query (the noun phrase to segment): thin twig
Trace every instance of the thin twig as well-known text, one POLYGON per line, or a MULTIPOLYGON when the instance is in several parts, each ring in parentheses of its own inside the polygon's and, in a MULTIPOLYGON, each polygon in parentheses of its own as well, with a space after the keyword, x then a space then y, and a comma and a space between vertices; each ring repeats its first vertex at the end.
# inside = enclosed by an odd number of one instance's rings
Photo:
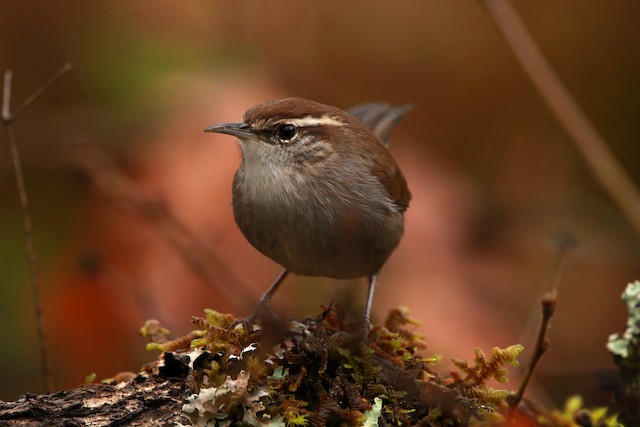
POLYGON ((596 178, 625 215, 640 235, 640 193, 636 185, 615 158, 604 139, 591 123, 547 61, 510 2, 506 0, 480 0, 514 53, 514 54, 560 124, 573 142, 596 178))
POLYGON ((121 172, 113 158, 99 144, 88 141, 81 141, 74 146, 75 163, 87 173, 98 189, 128 211, 142 218, 156 233, 170 244, 196 272, 215 288, 226 300, 240 308, 244 309, 248 301, 252 301, 253 297, 248 294, 246 286, 239 283, 234 274, 223 264, 217 261, 202 244, 173 214, 165 203, 160 199, 146 193, 134 182, 121 172))
POLYGON ((558 300, 558 287, 567 252, 576 246, 576 241, 569 233, 560 233, 553 237, 557 250, 554 262, 548 280, 550 290, 544 293, 540 301, 542 312, 542 316, 533 355, 530 362, 527 367, 520 385, 516 393, 509 396, 508 402, 511 409, 515 410, 521 401, 535 369, 544 354, 548 349, 550 345, 548 334, 551 319, 554 315, 558 300))
MULTIPOLYGON (((69 71, 72 67, 70 63, 66 63, 59 69, 44 83, 34 92, 23 101, 15 110, 10 116, 10 120, 13 121, 23 114, 25 110, 53 84, 59 78, 64 74, 69 71)), ((7 117, 8 115, 8 108, 7 110, 7 117)))
POLYGON ((4 75, 3 95, 2 112, 2 119, 5 123, 11 121, 10 112, 10 102, 11 92, 12 70, 6 69, 4 75))
POLYGON ((45 329, 37 275, 37 258, 33 235, 33 229, 23 171, 16 140, 13 130, 12 123, 41 95, 61 76, 70 69, 70 64, 66 64, 39 88, 23 101, 12 115, 10 109, 12 78, 12 70, 6 70, 4 74, 2 111, 2 120, 10 149, 12 162, 15 174, 21 209, 26 247, 30 273, 30 279, 37 333, 40 347, 41 368, 45 392, 50 392, 53 388, 50 361, 47 346, 45 329))

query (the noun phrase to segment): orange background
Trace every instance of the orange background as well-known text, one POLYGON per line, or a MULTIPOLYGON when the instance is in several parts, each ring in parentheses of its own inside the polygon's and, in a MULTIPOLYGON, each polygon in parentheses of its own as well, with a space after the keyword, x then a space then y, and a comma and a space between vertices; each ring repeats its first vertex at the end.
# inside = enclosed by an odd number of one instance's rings
MULTIPOLYGON (((613 367, 604 346, 608 334, 624 330, 625 311, 619 297, 626 283, 640 278, 639 237, 599 187, 517 64, 477 2, 419 1, 396 2, 326 1, 311 7, 302 2, 137 1, 7 2, 0 13, 0 67, 14 69, 14 106, 66 61, 74 65, 15 125, 31 202, 45 314, 56 388, 77 386, 92 371, 102 378, 137 368, 152 358, 136 332, 146 318, 156 317, 178 336, 192 329, 189 319, 207 307, 246 315, 252 299, 228 301, 215 288, 244 285, 256 299, 280 269, 245 242, 234 223, 230 204, 232 176, 241 156, 232 139, 201 132, 212 123, 239 120, 246 108, 270 98, 298 95, 341 107, 378 100, 415 105, 395 134, 392 152, 403 169, 413 193, 404 240, 383 271, 373 308, 378 319, 393 306, 406 305, 421 322, 429 352, 445 355, 444 371, 451 357, 471 358, 474 349, 522 343, 531 350, 539 315, 538 302, 555 255, 549 237, 559 229, 574 233, 581 245, 568 257, 560 287, 560 301, 551 333, 552 348, 540 365, 531 392, 558 401, 575 391, 594 401, 608 401, 599 391, 596 372, 613 367), (231 278, 212 284, 202 280, 174 249, 145 222, 96 191, 70 160, 80 137, 100 141, 116 154, 120 167, 152 197, 161 198, 180 221, 232 272, 231 278)), ((545 54, 636 182, 640 181, 637 165, 640 100, 640 4, 628 0, 514 2, 545 54)), ((19 207, 5 139, 0 150, 0 341, 0 399, 14 399, 26 392, 42 392, 19 207)), ((274 301, 278 311, 300 316, 318 314, 320 305, 336 300, 359 311, 365 300, 365 280, 347 284, 323 278, 290 278, 274 301)))

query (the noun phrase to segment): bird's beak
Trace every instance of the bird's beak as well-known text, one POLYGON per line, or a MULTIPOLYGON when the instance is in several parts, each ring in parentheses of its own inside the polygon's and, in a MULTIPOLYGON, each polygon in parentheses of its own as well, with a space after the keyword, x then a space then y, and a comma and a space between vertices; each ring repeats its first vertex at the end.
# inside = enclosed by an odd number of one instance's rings
POLYGON ((207 127, 203 132, 209 132, 225 134, 235 136, 239 138, 246 139, 254 139, 258 136, 256 134, 247 123, 220 123, 207 127))

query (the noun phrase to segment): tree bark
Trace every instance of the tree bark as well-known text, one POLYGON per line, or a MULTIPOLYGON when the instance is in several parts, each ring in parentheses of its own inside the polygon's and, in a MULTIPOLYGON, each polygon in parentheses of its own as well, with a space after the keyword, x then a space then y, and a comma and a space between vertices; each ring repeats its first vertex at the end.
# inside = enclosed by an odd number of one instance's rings
POLYGON ((190 393, 183 379, 166 379, 159 377, 148 377, 141 375, 131 381, 115 385, 99 384, 92 384, 73 389, 42 395, 27 394, 12 402, 0 402, 0 426, 30 426, 168 426, 184 420, 181 416, 181 408, 186 397, 190 393))

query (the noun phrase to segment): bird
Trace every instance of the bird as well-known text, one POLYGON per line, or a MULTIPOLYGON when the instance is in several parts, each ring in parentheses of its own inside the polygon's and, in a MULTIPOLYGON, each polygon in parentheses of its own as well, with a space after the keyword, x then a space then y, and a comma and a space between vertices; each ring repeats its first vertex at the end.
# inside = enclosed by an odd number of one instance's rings
POLYGON ((232 187, 232 206, 235 220, 244 237, 260 252, 282 266, 283 270, 263 295, 247 320, 254 321, 261 309, 267 309, 268 303, 289 273, 304 276, 321 276, 338 279, 368 278, 369 284, 363 319, 365 329, 369 330, 372 302, 379 272, 400 241, 404 231, 404 215, 410 203, 411 195, 405 177, 387 147, 391 132, 412 106, 408 105, 393 107, 385 103, 372 103, 359 105, 347 111, 304 98, 290 97, 265 102, 248 109, 240 122, 213 124, 204 131, 237 137, 242 154, 242 160, 234 176, 232 187))

